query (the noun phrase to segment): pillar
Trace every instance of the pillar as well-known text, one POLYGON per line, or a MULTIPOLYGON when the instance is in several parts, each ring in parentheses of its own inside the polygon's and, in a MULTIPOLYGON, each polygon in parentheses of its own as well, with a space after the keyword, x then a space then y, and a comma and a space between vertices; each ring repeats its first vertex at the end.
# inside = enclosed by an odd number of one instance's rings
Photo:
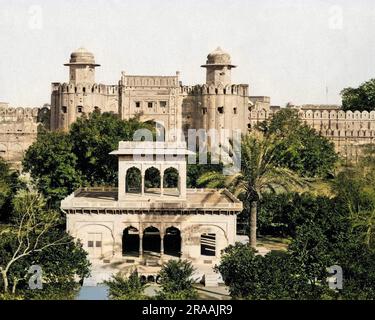
POLYGON ((160 233, 161 242, 160 243, 160 252, 161 258, 163 257, 164 253, 164 234, 160 233))
POLYGON ((145 180, 145 176, 146 175, 142 174, 141 181, 141 192, 142 196, 143 196, 145 192, 145 188, 144 184, 145 180))
POLYGON ((164 183, 163 185, 164 181, 164 172, 163 174, 161 173, 160 177, 161 181, 160 184, 161 196, 163 196, 164 192, 164 183))
POLYGON ((139 237, 139 258, 142 258, 143 256, 143 234, 142 236, 140 232, 139 237))

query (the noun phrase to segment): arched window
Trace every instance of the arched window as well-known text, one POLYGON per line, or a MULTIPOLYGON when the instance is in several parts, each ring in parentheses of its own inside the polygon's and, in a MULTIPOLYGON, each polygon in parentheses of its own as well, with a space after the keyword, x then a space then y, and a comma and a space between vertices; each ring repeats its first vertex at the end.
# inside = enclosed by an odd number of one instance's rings
POLYGON ((170 167, 172 168, 169 168, 164 171, 163 180, 163 190, 165 195, 179 195, 179 173, 177 169, 170 167))
POLYGON ((160 172, 157 168, 153 167, 149 168, 145 171, 145 179, 144 183, 145 187, 145 192, 152 193, 160 193, 161 183, 160 172))
POLYGON ((127 169, 125 185, 127 194, 128 193, 140 193, 142 192, 141 187, 142 181, 141 172, 138 168, 134 167, 127 169))

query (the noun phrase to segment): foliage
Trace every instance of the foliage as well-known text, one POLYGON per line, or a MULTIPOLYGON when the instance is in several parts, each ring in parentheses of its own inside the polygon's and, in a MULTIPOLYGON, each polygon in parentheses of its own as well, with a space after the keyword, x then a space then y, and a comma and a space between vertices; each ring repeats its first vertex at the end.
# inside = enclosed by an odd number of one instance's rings
MULTIPOLYGON (((60 216, 57 212, 47 209, 44 197, 32 190, 19 190, 13 200, 13 210, 9 224, 1 230, 0 243, 0 267, 1 277, 0 286, 5 294, 10 293, 10 288, 13 295, 19 294, 27 299, 35 296, 46 298, 55 290, 55 295, 62 294, 57 288, 70 288, 75 291, 76 285, 76 277, 85 278, 89 273, 89 263, 87 259, 87 254, 83 249, 80 243, 75 243, 73 238, 64 232, 61 226, 60 216), (43 281, 46 285, 42 291, 29 292, 28 287, 28 270, 31 265, 38 265, 42 267, 43 273, 43 281)), ((64 296, 68 295, 67 291, 64 296)))
POLYGON ((348 167, 341 171, 334 182, 334 187, 337 194, 337 198, 341 200, 345 205, 345 209, 349 211, 352 228, 359 232, 360 237, 365 244, 370 248, 375 249, 375 148, 372 146, 368 146, 365 150, 358 164, 354 167, 348 167))
POLYGON ((194 269, 190 261, 183 260, 171 260, 164 264, 159 274, 160 276, 160 283, 162 290, 158 294, 157 298, 163 300, 174 300, 197 299, 197 292, 193 285, 192 274, 193 276, 194 269))
POLYGON ((271 119, 266 121, 260 125, 260 129, 268 135, 274 135, 278 143, 275 152, 275 164, 286 167, 302 176, 309 177, 324 177, 332 176, 333 170, 338 159, 337 155, 335 152, 333 143, 326 138, 317 133, 314 129, 301 121, 296 110, 285 108, 276 113, 271 119))
POLYGON ((120 273, 113 275, 111 279, 104 282, 109 288, 109 295, 110 299, 115 300, 143 300, 147 298, 144 294, 144 291, 147 285, 141 281, 139 277, 137 271, 131 273, 131 274, 127 279, 120 273))
POLYGON ((69 139, 72 145, 72 150, 77 159, 77 168, 82 174, 85 180, 91 185, 115 185, 117 182, 117 174, 118 168, 117 157, 108 154, 117 149, 119 141, 129 141, 133 140, 133 135, 136 130, 141 129, 148 129, 153 132, 152 126, 140 122, 134 118, 126 121, 111 113, 103 113, 95 112, 87 116, 79 118, 71 127, 69 134, 69 139))
POLYGON ((277 165, 278 141, 275 136, 263 134, 259 132, 252 132, 243 138, 241 149, 241 172, 225 178, 221 173, 215 172, 209 172, 204 174, 198 179, 198 183, 203 185, 212 185, 213 183, 224 184, 240 198, 244 202, 246 212, 250 212, 249 216, 250 234, 250 245, 255 248, 256 244, 257 206, 263 192, 267 192, 276 193, 282 191, 287 191, 304 187, 306 182, 288 168, 277 165))
POLYGON ((140 123, 137 119, 122 120, 116 115, 109 113, 102 113, 95 112, 87 116, 83 116, 74 123, 68 133, 43 131, 38 134, 37 140, 27 151, 23 161, 23 167, 36 181, 38 188, 48 199, 53 207, 57 207, 59 201, 81 186, 94 185, 115 185, 117 181, 117 170, 118 164, 115 156, 110 156, 109 153, 118 148, 118 141, 131 140, 135 131, 142 128, 153 130, 149 125, 140 123))
POLYGON ((223 172, 223 163, 215 164, 211 164, 211 156, 209 153, 207 156, 207 162, 205 165, 204 163, 200 164, 199 155, 197 152, 196 159, 196 163, 188 164, 187 167, 187 188, 198 188, 203 185, 207 187, 214 188, 220 188, 224 186, 224 181, 212 180, 209 185, 205 185, 205 182, 198 179, 206 173, 215 173, 215 174, 223 172))
POLYGON ((307 193, 287 193, 275 195, 269 194, 264 194, 260 204, 259 217, 259 233, 263 235, 267 235, 287 237, 296 237, 297 228, 308 221, 313 220, 318 221, 322 227, 330 223, 329 220, 334 218, 338 204, 326 197, 322 196, 316 196, 306 192, 307 193))
POLYGON ((61 132, 50 132, 44 131, 39 133, 37 139, 26 152, 23 162, 23 166, 24 170, 30 172, 31 176, 36 182, 38 188, 45 196, 49 198, 52 204, 54 204, 78 188, 83 182, 83 178, 81 173, 77 168, 77 157, 73 152, 72 145, 68 134, 61 132))
POLYGON ((264 299, 274 300, 278 299, 282 300, 289 299, 317 299, 325 294, 329 293, 324 286, 317 282, 310 282, 305 276, 298 262, 288 252, 270 252, 266 256, 256 255, 256 251, 246 245, 237 242, 234 246, 230 246, 224 250, 220 264, 214 268, 220 272, 226 285, 229 286, 231 296, 235 299, 249 299, 253 300, 264 299))
POLYGON ((0 157, 0 222, 8 222, 10 217, 11 207, 11 203, 14 196, 17 190, 23 186, 22 182, 18 178, 18 174, 16 171, 12 171, 7 163, 0 157))
POLYGON ((375 79, 370 79, 362 84, 357 88, 350 87, 346 88, 341 91, 342 101, 342 107, 344 111, 367 111, 369 112, 375 110, 375 79))

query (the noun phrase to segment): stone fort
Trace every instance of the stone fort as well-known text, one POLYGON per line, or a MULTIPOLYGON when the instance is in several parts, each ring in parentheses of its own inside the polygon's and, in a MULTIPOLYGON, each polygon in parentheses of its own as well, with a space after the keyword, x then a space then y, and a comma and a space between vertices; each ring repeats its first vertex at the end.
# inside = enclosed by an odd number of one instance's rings
MULTIPOLYGON (((95 77, 95 69, 101 65, 96 63, 94 55, 82 47, 71 54, 69 62, 65 64, 69 69, 69 81, 52 83, 51 100, 50 106, 45 105, 41 108, 16 108, 0 102, 0 155, 7 161, 15 165, 19 164, 24 153, 36 138, 38 129, 43 126, 48 129, 67 131, 72 123, 81 116, 95 111, 116 113, 124 120, 138 115, 141 121, 153 121, 164 127, 166 133, 170 133, 168 140, 177 141, 176 131, 181 128, 185 134, 190 129, 220 130, 227 129, 231 131, 238 128, 243 133, 253 129, 255 125, 273 116, 281 107, 271 106, 269 96, 250 96, 248 84, 233 84, 231 72, 237 66, 232 63, 230 55, 219 48, 209 54, 205 63, 201 67, 206 70, 206 83, 197 85, 187 86, 182 84, 179 72, 168 76, 129 75, 123 71, 117 84, 111 85, 97 83, 95 77)), ((339 106, 323 105, 294 106, 303 121, 331 140, 335 144, 336 150, 344 157, 352 160, 357 158, 361 146, 375 142, 375 112, 343 112, 339 106)))

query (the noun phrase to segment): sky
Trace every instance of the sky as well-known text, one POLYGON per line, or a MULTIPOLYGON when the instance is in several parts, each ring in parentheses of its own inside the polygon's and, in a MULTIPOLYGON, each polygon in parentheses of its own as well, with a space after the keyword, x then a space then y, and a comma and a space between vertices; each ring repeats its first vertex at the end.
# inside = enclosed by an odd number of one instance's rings
POLYGON ((270 96, 272 105, 284 105, 289 102, 296 104, 341 104, 340 91, 346 87, 359 85, 375 76, 375 1, 370 0, 196 0, 30 0, 0 0, 0 101, 7 102, 12 106, 39 106, 50 102, 51 82, 68 82, 68 69, 62 65, 68 61, 70 53, 82 46, 94 53, 96 62, 101 64, 96 73, 96 82, 107 84, 117 84, 122 71, 135 75, 175 75, 175 71, 180 71, 180 80, 186 85, 205 83, 205 70, 199 67, 206 62, 207 54, 219 46, 231 55, 233 64, 238 65, 232 72, 232 82, 250 84, 250 95, 261 96, 270 96))

